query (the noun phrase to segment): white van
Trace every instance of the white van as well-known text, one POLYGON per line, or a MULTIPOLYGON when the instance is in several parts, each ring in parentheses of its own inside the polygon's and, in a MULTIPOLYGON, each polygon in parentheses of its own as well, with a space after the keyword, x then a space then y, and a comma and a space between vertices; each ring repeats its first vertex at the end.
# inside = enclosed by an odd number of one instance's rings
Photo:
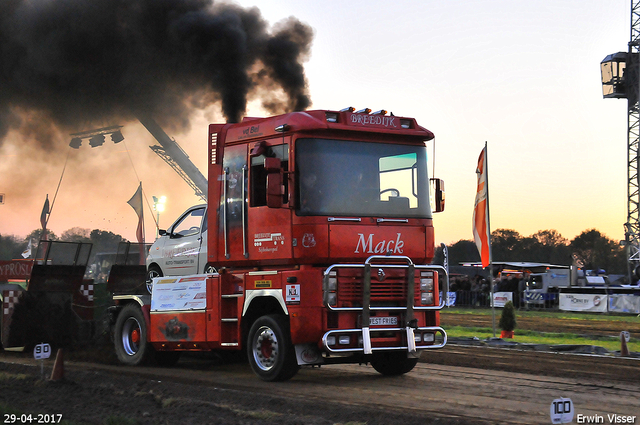
POLYGON ((216 270, 207 264, 207 205, 192 206, 187 210, 166 230, 159 230, 160 236, 151 247, 146 260, 147 273, 146 278, 147 289, 151 294, 152 279, 156 277, 199 274, 197 273, 212 273, 216 270))

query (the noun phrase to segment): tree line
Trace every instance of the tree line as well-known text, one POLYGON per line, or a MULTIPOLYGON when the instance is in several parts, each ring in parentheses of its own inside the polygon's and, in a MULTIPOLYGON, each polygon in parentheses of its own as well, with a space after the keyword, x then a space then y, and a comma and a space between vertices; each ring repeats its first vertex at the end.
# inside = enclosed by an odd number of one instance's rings
MULTIPOLYGON (((586 230, 570 241, 563 237, 557 230, 541 230, 529 236, 522 236, 517 231, 509 229, 496 229, 491 235, 492 259, 496 262, 535 262, 569 266, 575 264, 589 270, 604 270, 609 274, 627 274, 627 255, 624 248, 617 242, 604 235, 595 229, 586 230)), ((449 265, 458 265, 464 262, 480 262, 480 256, 474 242, 470 240, 461 240, 448 246, 449 265)), ((442 249, 438 248, 434 262, 441 263, 442 259, 442 249)))
MULTIPOLYGON (((522 236, 517 231, 509 229, 498 229, 493 231, 491 241, 493 261, 511 262, 536 262, 563 265, 581 264, 583 268, 592 270, 603 269, 609 274, 627 274, 627 257, 624 248, 595 229, 586 230, 570 241, 555 230, 541 230, 529 236, 522 236)), ((48 239, 72 242, 88 242, 93 244, 92 253, 105 252, 115 252, 119 242, 128 242, 125 238, 112 232, 97 229, 91 230, 84 228, 74 227, 63 232, 59 237, 49 230, 48 239)), ((33 252, 35 252, 42 230, 37 228, 24 238, 0 235, 0 260, 7 260, 21 258, 21 254, 27 247, 29 240, 33 241, 33 252)), ((449 265, 457 265, 464 262, 480 262, 480 257, 474 241, 469 240, 461 240, 448 246, 449 265)), ((442 264, 442 249, 438 248, 434 262, 442 264)))
MULTIPOLYGON (((74 227, 65 231, 59 236, 48 230, 47 235, 48 240, 58 241, 91 243, 93 245, 92 250, 92 256, 101 252, 116 252, 119 242, 128 242, 122 236, 109 231, 96 229, 92 230, 78 227, 74 227)), ((35 253, 42 234, 42 229, 36 229, 24 238, 20 238, 11 234, 7 236, 0 234, 0 260, 7 260, 23 258, 22 254, 27 248, 30 240, 32 243, 32 258, 35 253)))

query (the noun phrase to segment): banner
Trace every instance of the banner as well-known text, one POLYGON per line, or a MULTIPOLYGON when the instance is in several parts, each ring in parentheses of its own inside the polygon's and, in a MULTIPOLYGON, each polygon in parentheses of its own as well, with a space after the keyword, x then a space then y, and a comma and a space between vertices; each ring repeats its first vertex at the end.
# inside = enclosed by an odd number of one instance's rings
POLYGON ((612 312, 621 313, 640 314, 640 296, 624 294, 614 295, 609 295, 609 311, 612 312))
POLYGON ((30 279, 33 266, 34 263, 33 260, 17 259, 13 259, 15 260, 0 261, 0 282, 5 282, 11 280, 26 280, 30 279))
POLYGON ((565 311, 574 311, 603 312, 607 312, 608 296, 603 294, 559 294, 559 309, 565 311))
POLYGON ((490 235, 489 222, 488 199, 486 156, 487 148, 486 144, 478 159, 477 174, 477 191, 475 201, 473 216, 473 233, 475 242, 481 257, 482 266, 487 267, 491 262, 490 235))
POLYGON ((513 302, 513 293, 511 292, 495 292, 493 295, 493 302, 492 306, 501 308, 505 306, 506 303, 510 301, 513 302))
POLYGON ((162 277, 153 279, 151 306, 151 312, 170 311, 195 310, 201 310, 206 308, 206 280, 209 275, 193 275, 185 277, 162 277))
MULTIPOLYGON (((446 306, 451 307, 456 305, 456 299, 457 295, 456 292, 447 292, 446 306)), ((443 294, 444 293, 440 292, 440 299, 442 299, 443 294)))

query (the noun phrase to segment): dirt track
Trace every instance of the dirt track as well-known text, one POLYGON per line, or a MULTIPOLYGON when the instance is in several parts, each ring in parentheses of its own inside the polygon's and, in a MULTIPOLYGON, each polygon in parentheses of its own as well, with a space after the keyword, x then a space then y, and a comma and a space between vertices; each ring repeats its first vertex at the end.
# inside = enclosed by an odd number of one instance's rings
MULTIPOLYGON (((550 423, 549 409, 552 401, 560 397, 571 397, 577 414, 604 416, 611 414, 637 416, 635 423, 640 423, 640 400, 637 395, 640 378, 640 359, 577 355, 481 347, 471 347, 450 344, 443 349, 423 353, 421 361, 413 371, 402 377, 383 377, 366 365, 343 365, 301 370, 291 381, 282 383, 264 383, 254 376, 246 362, 224 363, 216 356, 183 356, 176 368, 126 367, 116 364, 111 345, 97 350, 67 352, 65 366, 65 381, 51 382, 41 379, 39 363, 33 360, 30 353, 0 352, 0 403, 19 409, 23 413, 59 413, 75 423, 102 424, 115 417, 132 419, 125 424, 347 424, 385 424, 550 423)), ((519 327, 547 332, 573 332, 591 335, 617 335, 622 329, 631 331, 633 339, 640 336, 640 324, 609 321, 552 319, 531 319, 518 317, 519 327)), ((491 315, 442 313, 443 327, 456 325, 491 327, 491 315)), ((52 358, 45 362, 46 377, 50 375, 53 362, 52 358)))
MULTIPOLYGON (((65 362, 65 382, 44 382, 39 379, 40 367, 26 354, 4 353, 0 354, 0 402, 19 408, 25 413, 62 413, 64 418, 81 423, 102 424, 108 416, 134 418, 141 424, 207 423, 222 424, 330 424, 351 422, 360 424, 491 423, 550 423, 549 410, 551 401, 562 396, 571 398, 578 413, 589 415, 639 415, 640 401, 637 396, 637 383, 640 379, 640 360, 517 351, 502 349, 449 346, 442 350, 426 353, 414 371, 402 377, 383 377, 367 366, 345 365, 301 370, 295 378, 286 383, 264 383, 255 377, 246 363, 221 364, 213 359, 186 357, 173 369, 141 367, 132 368, 101 363, 65 362)), ((49 374, 53 362, 48 360, 46 368, 49 374)))

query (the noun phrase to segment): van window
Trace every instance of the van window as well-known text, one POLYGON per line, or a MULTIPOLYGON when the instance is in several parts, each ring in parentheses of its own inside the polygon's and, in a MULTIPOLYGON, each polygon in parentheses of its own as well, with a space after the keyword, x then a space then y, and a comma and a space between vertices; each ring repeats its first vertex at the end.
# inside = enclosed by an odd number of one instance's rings
POLYGON ((201 226, 203 222, 203 217, 205 213, 205 207, 192 210, 183 216, 173 227, 171 237, 181 237, 194 235, 200 233, 201 226))

